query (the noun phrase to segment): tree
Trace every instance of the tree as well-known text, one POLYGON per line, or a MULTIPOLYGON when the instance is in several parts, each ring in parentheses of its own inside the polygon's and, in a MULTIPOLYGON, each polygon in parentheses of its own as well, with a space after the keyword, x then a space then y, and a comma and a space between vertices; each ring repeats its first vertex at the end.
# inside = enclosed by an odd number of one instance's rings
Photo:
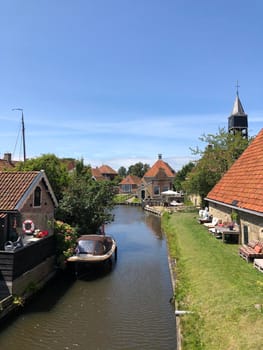
POLYGON ((134 175, 140 178, 142 178, 147 171, 149 170, 150 166, 149 164, 144 164, 141 162, 139 162, 135 164, 130 166, 128 169, 128 170, 127 174, 134 175))
POLYGON ((191 151, 196 155, 200 155, 201 157, 183 185, 188 193, 192 193, 199 194, 203 200, 208 193, 243 152, 247 147, 251 141, 251 139, 244 139, 240 133, 234 135, 227 132, 222 127, 216 135, 210 134, 200 136, 200 140, 208 144, 202 152, 199 148, 191 151))
POLYGON ((77 228, 79 234, 96 233, 99 228, 104 224, 113 221, 113 217, 112 210, 114 205, 113 201, 114 195, 114 184, 110 181, 94 181, 89 173, 79 173, 75 172, 70 181, 68 188, 63 193, 63 197, 59 203, 59 207, 56 214, 57 218, 77 228))
POLYGON ((183 184, 185 181, 187 177, 187 176, 192 170, 195 166, 196 165, 192 162, 189 162, 189 163, 183 166, 182 169, 177 172, 176 175, 174 182, 174 188, 178 191, 184 190, 183 189, 183 184))
POLYGON ((58 200, 61 199, 64 188, 68 185, 69 179, 69 174, 67 169, 64 163, 57 157, 53 154, 45 154, 41 156, 33 159, 29 159, 24 163, 18 163, 17 170, 33 171, 37 171, 44 170, 50 183, 53 190, 58 200))
POLYGON ((121 166, 118 171, 118 175, 123 178, 126 177, 127 173, 127 171, 125 167, 123 166, 121 166))

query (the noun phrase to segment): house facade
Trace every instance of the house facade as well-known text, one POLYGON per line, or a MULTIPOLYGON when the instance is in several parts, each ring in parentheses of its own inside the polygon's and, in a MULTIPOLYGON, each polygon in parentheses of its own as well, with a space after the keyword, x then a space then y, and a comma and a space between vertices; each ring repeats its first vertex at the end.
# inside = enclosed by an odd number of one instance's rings
POLYGON ((162 160, 162 154, 158 154, 158 160, 154 164, 145 174, 142 180, 141 186, 139 190, 139 196, 142 200, 150 198, 153 199, 158 199, 161 197, 161 193, 165 191, 173 189, 173 183, 176 175, 175 171, 171 168, 169 164, 162 160))
POLYGON ((140 187, 142 180, 138 177, 134 175, 128 175, 120 182, 119 187, 119 192, 125 194, 133 194, 137 195, 138 189, 140 187))
POLYGON ((94 168, 91 169, 93 179, 97 181, 105 180, 113 180, 118 174, 116 171, 109 166, 107 165, 102 165, 102 166, 94 168))
POLYGON ((0 249, 3 249, 3 244, 8 240, 14 240, 18 236, 25 233, 23 225, 26 221, 31 221, 35 229, 47 231, 51 234, 53 234, 53 228, 52 223, 54 219, 54 209, 57 205, 57 201, 44 171, 32 171, 24 172, 20 171, 16 172, 4 172, 0 172, 0 213, 1 217, 0 234, 0 249))
POLYGON ((245 244, 252 240, 263 240, 263 128, 257 136, 227 172, 208 194, 206 199, 209 204, 209 210, 212 215, 227 222, 232 221, 237 221, 240 229, 240 242, 245 244))
POLYGON ((46 279, 48 275, 53 273, 55 264, 55 244, 53 232, 54 212, 57 202, 52 189, 44 171, 0 171, 0 296, 15 294, 22 294, 30 283, 34 283, 37 285, 42 281, 46 279), (45 238, 33 238, 34 229, 45 233, 45 238), (18 238, 22 240, 21 245, 17 246, 15 245, 18 238))
POLYGON ((99 167, 99 170, 102 175, 105 179, 112 180, 119 174, 113 169, 109 166, 107 165, 103 165, 99 167))

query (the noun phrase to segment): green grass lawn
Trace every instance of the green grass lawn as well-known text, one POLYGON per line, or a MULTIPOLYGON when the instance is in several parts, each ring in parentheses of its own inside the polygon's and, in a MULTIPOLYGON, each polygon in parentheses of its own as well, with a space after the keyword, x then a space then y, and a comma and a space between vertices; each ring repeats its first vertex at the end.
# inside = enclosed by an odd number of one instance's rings
POLYGON ((175 298, 178 310, 188 310, 194 313, 181 316, 182 342, 182 350, 195 350, 199 349, 218 350, 232 350, 263 349, 263 274, 256 270, 251 263, 249 264, 238 255, 238 244, 225 244, 210 234, 206 228, 197 222, 195 213, 175 213, 171 215, 165 214, 162 219, 163 230, 166 232, 170 256, 176 259, 176 285, 175 298))

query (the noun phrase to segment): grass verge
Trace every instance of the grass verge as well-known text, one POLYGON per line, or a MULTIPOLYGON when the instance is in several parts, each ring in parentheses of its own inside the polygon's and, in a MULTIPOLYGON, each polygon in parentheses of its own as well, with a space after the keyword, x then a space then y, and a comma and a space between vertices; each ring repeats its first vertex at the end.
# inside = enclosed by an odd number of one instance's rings
POLYGON ((166 232, 170 256, 176 260, 175 272, 176 280, 175 298, 178 310, 189 310, 193 313, 181 316, 180 320, 182 335, 182 349, 187 350, 207 349, 212 350, 251 350, 263 349, 263 275, 249 264, 238 256, 238 245, 230 244, 224 244, 209 233, 207 229, 198 223, 194 213, 173 213, 172 215, 165 213, 162 218, 162 229, 166 232))

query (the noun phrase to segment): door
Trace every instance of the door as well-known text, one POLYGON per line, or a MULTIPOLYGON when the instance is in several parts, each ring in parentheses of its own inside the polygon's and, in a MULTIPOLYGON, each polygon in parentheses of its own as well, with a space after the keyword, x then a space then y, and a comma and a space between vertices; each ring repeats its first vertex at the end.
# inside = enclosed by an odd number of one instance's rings
POLYGON ((247 225, 243 225, 243 243, 246 244, 247 244, 249 240, 248 237, 248 227, 247 225))

